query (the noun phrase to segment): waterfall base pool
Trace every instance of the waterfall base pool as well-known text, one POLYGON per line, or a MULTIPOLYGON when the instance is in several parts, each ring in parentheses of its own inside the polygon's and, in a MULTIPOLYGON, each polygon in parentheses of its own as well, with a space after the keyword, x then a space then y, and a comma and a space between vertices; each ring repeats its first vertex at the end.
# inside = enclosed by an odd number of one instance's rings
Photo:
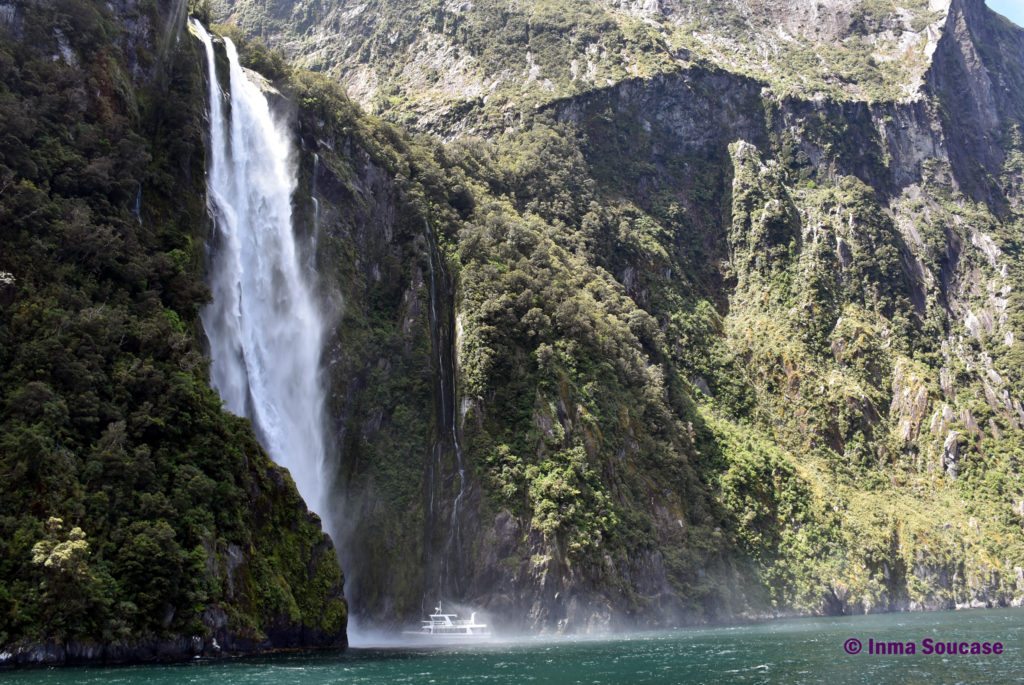
POLYGON ((0 675, 0 679, 13 684, 90 685, 102 683, 170 685, 184 683, 230 685, 350 685, 458 683, 565 685, 734 683, 796 685, 800 684, 931 685, 938 683, 983 683, 987 685, 1024 682, 1024 610, 981 610, 965 612, 895 614, 842 618, 786 620, 741 627, 691 629, 600 638, 532 638, 461 647, 433 648, 355 648, 343 653, 293 654, 225 661, 198 662, 178 665, 111 668, 75 668, 17 671, 0 675), (998 642, 1005 646, 1002 655, 869 654, 869 645, 913 642, 919 645, 926 639, 937 641, 998 642), (862 651, 851 655, 853 640, 860 641, 862 651))

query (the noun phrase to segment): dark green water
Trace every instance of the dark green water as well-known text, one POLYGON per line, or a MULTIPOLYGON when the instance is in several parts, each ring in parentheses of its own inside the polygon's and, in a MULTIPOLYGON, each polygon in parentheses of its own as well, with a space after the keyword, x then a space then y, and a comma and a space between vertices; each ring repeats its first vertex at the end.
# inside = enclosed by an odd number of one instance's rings
POLYGON ((411 684, 482 683, 490 685, 535 684, 694 684, 698 683, 915 685, 1024 683, 1024 609, 949 613, 907 614, 829 619, 798 619, 745 627, 686 630, 602 639, 529 639, 501 644, 429 649, 352 649, 342 654, 289 655, 229 661, 201 662, 181 665, 110 668, 70 668, 0 673, 0 681, 14 685, 91 685, 103 683, 169 685, 183 683, 230 685, 411 684), (927 639, 1003 642, 1006 651, 1000 656, 880 656, 867 654, 868 639, 922 642, 927 639), (865 646, 863 653, 851 657, 843 649, 849 638, 859 638, 865 646))

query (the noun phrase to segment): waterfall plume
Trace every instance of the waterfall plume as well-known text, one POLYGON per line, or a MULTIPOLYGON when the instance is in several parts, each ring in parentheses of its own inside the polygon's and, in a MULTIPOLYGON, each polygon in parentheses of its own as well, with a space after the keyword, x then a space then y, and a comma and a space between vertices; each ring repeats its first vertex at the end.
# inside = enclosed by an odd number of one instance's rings
POLYGON ((193 19, 190 26, 205 46, 209 72, 210 150, 207 179, 208 203, 215 227, 210 238, 210 282, 213 298, 200 315, 210 346, 212 383, 229 411, 251 419, 260 441, 273 460, 288 469, 308 507, 319 514, 328 528, 331 520, 325 486, 325 396, 321 360, 326 325, 315 296, 309 263, 302 258, 293 225, 292 196, 297 184, 290 133, 272 114, 267 98, 241 67, 235 45, 225 37, 224 48, 229 67, 227 83, 221 83, 213 40, 201 24, 193 19))

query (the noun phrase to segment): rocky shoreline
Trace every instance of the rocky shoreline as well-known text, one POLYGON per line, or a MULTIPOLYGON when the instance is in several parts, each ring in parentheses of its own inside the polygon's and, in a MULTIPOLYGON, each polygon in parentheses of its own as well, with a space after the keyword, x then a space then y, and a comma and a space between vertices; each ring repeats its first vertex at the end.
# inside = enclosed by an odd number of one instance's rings
POLYGON ((158 639, 154 638, 128 642, 97 643, 73 640, 68 642, 23 643, 4 646, 0 651, 0 669, 40 666, 107 665, 124 665, 179 662, 200 659, 230 658, 299 650, 345 650, 349 644, 346 636, 340 638, 314 630, 302 629, 276 632, 261 640, 226 634, 205 637, 197 635, 158 639))

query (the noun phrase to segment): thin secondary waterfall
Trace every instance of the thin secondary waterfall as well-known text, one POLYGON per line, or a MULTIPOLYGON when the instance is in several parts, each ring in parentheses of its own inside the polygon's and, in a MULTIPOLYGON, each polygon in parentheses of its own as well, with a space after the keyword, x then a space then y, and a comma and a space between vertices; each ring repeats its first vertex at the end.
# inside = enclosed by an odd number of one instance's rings
POLYGON ((428 222, 426 226, 429 250, 430 323, 432 342, 437 359, 437 370, 439 401, 437 421, 440 435, 433 448, 433 461, 431 465, 428 511, 431 516, 436 516, 440 507, 436 494, 443 471, 442 460, 445 438, 454 456, 456 477, 458 481, 457 490, 452 498, 447 533, 441 560, 441 574, 438 590, 445 595, 452 593, 459 594, 459 578, 452 575, 452 561, 457 569, 461 566, 462 542, 460 509, 466 490, 466 476, 457 423, 458 417, 456 406, 457 399, 454 354, 454 321, 449 317, 447 321, 441 321, 442 314, 437 291, 444 276, 440 254, 432 228, 428 222))
POLYGON ((317 179, 319 172, 320 159, 319 154, 313 153, 313 167, 310 185, 312 190, 310 195, 314 210, 314 221, 313 230, 309 238, 309 247, 308 254, 309 268, 314 271, 316 266, 317 241, 318 241, 320 226, 320 203, 317 197, 317 179))
POLYGON ((330 520, 324 484, 325 450, 324 421, 325 394, 321 376, 321 353, 326 329, 311 286, 309 269, 303 270, 293 226, 291 198, 297 184, 289 133, 272 115, 267 99, 241 68, 235 46, 225 37, 224 45, 229 67, 229 80, 222 89, 213 41, 201 24, 192 19, 191 26, 205 46, 209 72, 210 129, 210 160, 207 182, 210 210, 216 227, 211 239, 210 284, 214 299, 200 314, 211 348, 211 382, 231 412, 251 419, 263 446, 275 461, 288 469, 308 506, 328 524, 330 520))

